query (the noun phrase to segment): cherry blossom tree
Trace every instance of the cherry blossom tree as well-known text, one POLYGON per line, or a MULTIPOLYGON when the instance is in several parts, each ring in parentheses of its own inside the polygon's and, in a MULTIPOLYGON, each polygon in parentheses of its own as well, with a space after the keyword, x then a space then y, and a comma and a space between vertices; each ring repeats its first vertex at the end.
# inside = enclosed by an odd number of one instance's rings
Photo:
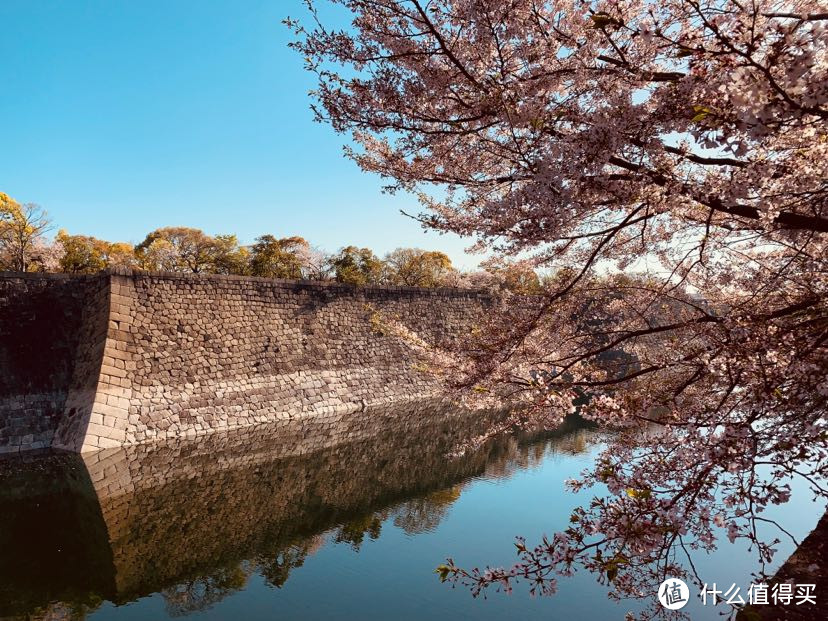
POLYGON ((510 569, 465 570, 450 562, 440 568, 441 577, 481 588, 524 580, 543 593, 554 592, 556 577, 584 566, 597 572, 618 597, 650 595, 663 575, 684 575, 692 549, 711 549, 720 537, 749 540, 762 563, 769 561, 785 528, 766 536, 765 506, 789 500, 791 478, 803 478, 821 503, 828 496, 825 410, 828 399, 828 9, 824 1, 647 0, 308 0, 309 19, 287 21, 297 34, 293 44, 319 79, 313 106, 318 119, 352 138, 347 153, 362 169, 389 178, 389 189, 417 193, 425 207, 423 225, 476 239, 476 248, 554 272, 538 298, 503 295, 490 315, 452 351, 428 351, 449 387, 470 399, 521 398, 530 406, 515 417, 554 423, 571 410, 574 398, 589 398, 581 413, 613 430, 594 470, 570 485, 608 490, 571 516, 571 527, 534 547, 518 542, 519 562, 510 569), (346 29, 327 26, 330 4, 346 9, 352 20, 346 29))

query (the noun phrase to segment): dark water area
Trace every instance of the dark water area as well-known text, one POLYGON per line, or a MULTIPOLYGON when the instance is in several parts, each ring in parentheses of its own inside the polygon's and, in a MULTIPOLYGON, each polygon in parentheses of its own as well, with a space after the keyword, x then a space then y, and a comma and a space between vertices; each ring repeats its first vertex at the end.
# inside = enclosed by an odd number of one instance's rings
MULTIPOLYGON (((483 431, 486 420, 419 414, 385 421, 372 433, 338 430, 325 433, 299 426, 287 430, 250 429, 191 441, 106 450, 92 455, 42 454, 0 460, 0 619, 77 619, 112 620, 163 619, 562 619, 619 619, 650 602, 613 602, 592 574, 582 572, 561 581, 557 596, 533 599, 520 587, 511 595, 491 592, 485 600, 439 582, 433 569, 450 555, 463 567, 515 563, 514 536, 523 534, 530 544, 565 527, 571 511, 590 496, 565 492, 563 482, 591 465, 601 445, 601 436, 574 418, 554 433, 498 437, 457 459, 446 456, 458 443, 483 431)), ((747 549, 725 543, 716 553, 693 559, 705 580, 747 585, 756 562, 747 549)), ((795 536, 804 537, 823 513, 798 495, 777 516, 795 536)), ((692 619, 717 619, 721 608, 688 606, 692 619)), ((793 544, 781 544, 777 567, 793 550, 793 544)))

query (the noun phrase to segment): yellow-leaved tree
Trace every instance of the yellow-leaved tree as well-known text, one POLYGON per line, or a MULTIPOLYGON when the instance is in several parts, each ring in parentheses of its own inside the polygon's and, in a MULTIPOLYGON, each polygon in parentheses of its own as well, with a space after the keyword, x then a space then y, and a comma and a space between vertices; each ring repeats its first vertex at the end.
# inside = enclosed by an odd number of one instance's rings
POLYGON ((421 287, 435 287, 446 286, 449 278, 455 271, 449 258, 446 254, 438 251, 428 251, 417 248, 398 248, 385 256, 385 280, 388 284, 421 287))
POLYGON ((29 271, 33 264, 33 253, 42 236, 49 228, 49 221, 44 210, 34 204, 20 204, 5 193, 0 192, 0 269, 21 272, 29 271))
POLYGON ((70 235, 64 230, 60 230, 55 239, 55 245, 60 250, 59 266, 61 271, 67 273, 94 273, 109 267, 137 267, 137 262, 132 245, 124 242, 111 242, 84 235, 70 235))

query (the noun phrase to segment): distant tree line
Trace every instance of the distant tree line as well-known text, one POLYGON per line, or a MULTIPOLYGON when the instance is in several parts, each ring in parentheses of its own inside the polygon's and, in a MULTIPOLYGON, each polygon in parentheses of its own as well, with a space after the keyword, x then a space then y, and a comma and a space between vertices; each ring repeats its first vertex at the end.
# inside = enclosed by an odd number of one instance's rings
POLYGON ((371 249, 348 245, 331 254, 313 246, 301 236, 279 237, 270 234, 260 235, 252 245, 242 245, 233 234, 211 236, 201 230, 187 227, 166 227, 153 230, 138 245, 122 242, 111 242, 80 234, 70 234, 61 228, 51 241, 46 235, 52 228, 46 212, 35 204, 21 205, 6 194, 0 193, 0 271, 57 272, 88 275, 110 267, 124 267, 155 271, 191 273, 251 275, 272 278, 324 281, 329 280, 360 286, 379 285, 396 285, 420 287, 462 287, 485 288, 498 287, 522 293, 540 292, 542 280, 533 270, 518 263, 506 264, 484 263, 481 270, 466 272, 456 269, 446 253, 415 248, 399 248, 380 258, 371 249))

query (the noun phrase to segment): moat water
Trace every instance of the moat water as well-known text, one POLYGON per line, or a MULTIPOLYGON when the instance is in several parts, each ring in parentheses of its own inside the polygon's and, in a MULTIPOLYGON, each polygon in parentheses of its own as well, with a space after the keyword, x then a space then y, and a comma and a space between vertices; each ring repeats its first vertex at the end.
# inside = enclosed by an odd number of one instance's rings
MULTIPOLYGON (((590 466, 601 446, 601 436, 574 420, 552 435, 500 437, 458 459, 446 456, 456 443, 476 432, 473 424, 420 422, 335 445, 329 437, 316 444, 301 430, 278 436, 259 431, 159 447, 110 450, 94 457, 63 454, 36 455, 0 460, 0 619, 56 619, 130 620, 187 618, 220 620, 327 619, 620 619, 650 602, 612 602, 595 576, 582 571, 562 581, 556 596, 532 598, 520 587, 511 595, 491 591, 486 599, 440 583, 433 569, 450 555, 460 566, 510 565, 516 561, 514 537, 521 534, 530 543, 565 527, 571 510, 589 496, 565 492, 563 482, 590 466)), ((742 546, 725 544, 714 553, 693 558, 700 575, 709 583, 749 585, 755 557, 742 546)), ((774 514, 795 537, 804 538, 823 514, 804 494, 795 492, 793 501, 774 514)), ((692 619, 717 619, 722 609, 693 602, 685 609, 692 619)), ((783 541, 774 564, 779 566, 793 550, 793 543, 783 541)))

